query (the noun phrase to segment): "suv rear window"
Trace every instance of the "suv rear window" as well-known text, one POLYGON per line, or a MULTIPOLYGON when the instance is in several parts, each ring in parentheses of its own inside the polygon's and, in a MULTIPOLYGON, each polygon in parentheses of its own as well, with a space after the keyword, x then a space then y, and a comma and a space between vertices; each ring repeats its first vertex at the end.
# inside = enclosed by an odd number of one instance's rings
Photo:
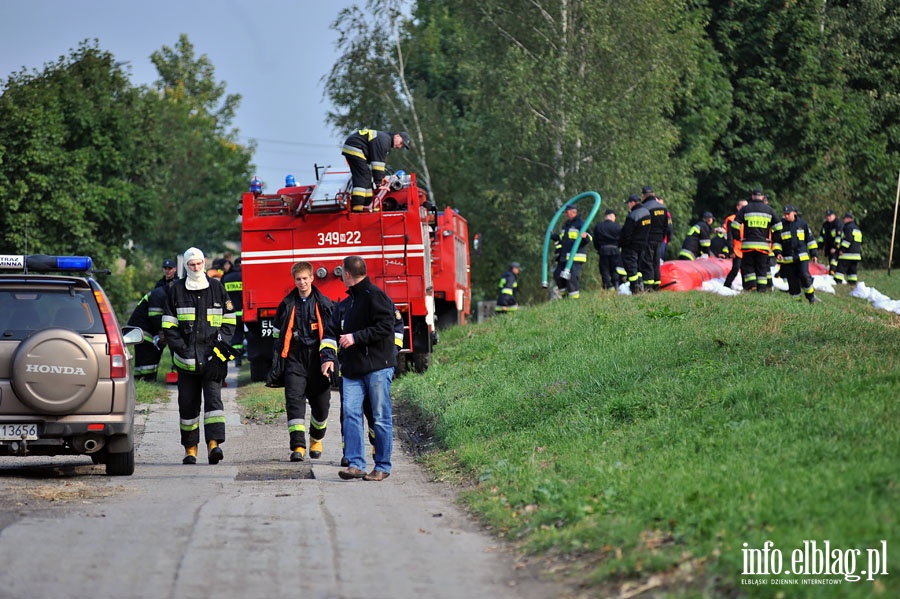
POLYGON ((0 291, 0 338, 7 340, 12 339, 23 339, 35 331, 51 327, 58 327, 76 331, 82 334, 106 334, 92 291, 88 289, 79 289, 66 285, 60 285, 58 289, 42 287, 40 290, 24 287, 18 289, 5 287, 0 291))

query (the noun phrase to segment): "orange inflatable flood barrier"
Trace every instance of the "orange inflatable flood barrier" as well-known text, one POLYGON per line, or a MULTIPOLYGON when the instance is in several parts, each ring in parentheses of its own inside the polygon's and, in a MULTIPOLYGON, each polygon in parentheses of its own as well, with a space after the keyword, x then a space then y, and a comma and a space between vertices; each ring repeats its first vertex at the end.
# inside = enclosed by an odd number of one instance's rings
MULTIPOLYGON (((711 258, 709 259, 687 260, 677 260, 664 262, 661 266, 660 285, 660 290, 677 291, 687 291, 701 288, 704 281, 720 278, 724 279, 730 271, 732 266, 732 259, 711 258)), ((826 275, 828 271, 824 265, 810 262, 809 266, 810 274, 814 276, 826 275)))

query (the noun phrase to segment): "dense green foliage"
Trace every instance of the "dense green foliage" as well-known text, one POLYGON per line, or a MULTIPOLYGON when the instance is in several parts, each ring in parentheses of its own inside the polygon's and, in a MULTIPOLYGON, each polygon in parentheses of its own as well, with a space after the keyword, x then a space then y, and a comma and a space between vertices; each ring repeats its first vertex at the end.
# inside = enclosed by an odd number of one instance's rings
MULTIPOLYGON (((558 301, 445 332, 431 368, 424 375, 403 377, 394 386, 401 412, 415 411, 432 424, 439 448, 427 458, 437 477, 472 481, 462 499, 499 534, 520 544, 524 551, 561 558, 566 581, 582 580, 592 596, 619 596, 644 585, 668 596, 776 596, 771 587, 744 586, 741 582, 743 544, 759 549, 769 539, 788 556, 806 540, 830 541, 833 548, 866 550, 888 541, 888 575, 873 581, 843 582, 838 590, 795 586, 785 596, 869 597, 897 595, 900 584, 894 574, 900 563, 892 547, 898 537, 900 410, 894 396, 900 380, 897 351, 898 317, 850 296, 842 286, 836 296, 824 294, 821 304, 793 303, 782 293, 725 297, 699 292, 657 294, 633 297, 591 291, 577 301, 558 301)), ((889 280, 882 292, 900 297, 896 276, 889 280)))
MULTIPOLYGON (((413 151, 389 158, 394 166, 417 172, 440 205, 454 205, 470 220, 470 231, 481 233, 485 250, 475 261, 472 274, 479 298, 494 299, 496 280, 512 257, 526 265, 526 272, 540 273, 541 240, 548 222, 562 202, 584 191, 595 190, 622 215, 624 197, 650 182, 673 213, 677 237, 670 246, 675 254, 685 233, 704 210, 712 210, 721 221, 753 186, 766 189, 774 205, 795 204, 816 227, 827 208, 854 212, 865 235, 864 260, 884 266, 888 254, 900 145, 900 59, 900 0, 770 2, 765 0, 651 0, 637 3, 620 0, 542 0, 524 3, 511 0, 434 0, 369 2, 337 18, 342 55, 325 84, 335 109, 328 119, 341 133, 362 126, 412 132, 413 151)), ((541 297, 538 278, 525 276, 519 288, 526 299, 541 297)))
POLYGON ((240 237, 235 212, 236 200, 249 178, 251 149, 235 144, 237 132, 229 129, 240 96, 225 96, 224 83, 215 82, 213 69, 205 55, 197 58, 185 35, 173 48, 165 47, 151 57, 161 77, 152 88, 132 86, 122 64, 94 43, 85 42, 66 56, 40 70, 11 73, 0 94, 0 253, 34 253, 91 255, 97 268, 113 270, 113 276, 100 279, 123 318, 127 318, 127 306, 138 299, 159 276, 161 256, 172 257, 194 244, 209 252, 223 250, 223 242, 240 237))

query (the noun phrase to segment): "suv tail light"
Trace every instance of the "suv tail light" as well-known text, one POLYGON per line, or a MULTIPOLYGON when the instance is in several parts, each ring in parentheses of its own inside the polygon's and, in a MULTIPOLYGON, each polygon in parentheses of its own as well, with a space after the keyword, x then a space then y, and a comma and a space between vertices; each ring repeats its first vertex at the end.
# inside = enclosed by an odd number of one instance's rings
POLYGON ((127 356, 125 352, 125 345, 117 322, 108 300, 103 290, 95 289, 94 294, 100 310, 108 341, 109 354, 110 358, 110 374, 111 378, 126 378, 128 373, 127 364, 127 356))

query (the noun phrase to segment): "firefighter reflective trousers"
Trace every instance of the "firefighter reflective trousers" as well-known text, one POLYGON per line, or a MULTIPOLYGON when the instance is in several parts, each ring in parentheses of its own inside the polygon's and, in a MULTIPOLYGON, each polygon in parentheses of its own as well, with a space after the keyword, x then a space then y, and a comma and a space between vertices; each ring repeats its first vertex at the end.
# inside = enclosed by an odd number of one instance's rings
POLYGON ((185 447, 198 446, 200 439, 201 405, 203 405, 202 421, 206 443, 214 440, 221 444, 225 442, 225 416, 221 393, 222 382, 214 379, 218 376, 208 368, 202 373, 189 373, 182 370, 178 371, 178 400, 181 436, 181 444, 185 447))

